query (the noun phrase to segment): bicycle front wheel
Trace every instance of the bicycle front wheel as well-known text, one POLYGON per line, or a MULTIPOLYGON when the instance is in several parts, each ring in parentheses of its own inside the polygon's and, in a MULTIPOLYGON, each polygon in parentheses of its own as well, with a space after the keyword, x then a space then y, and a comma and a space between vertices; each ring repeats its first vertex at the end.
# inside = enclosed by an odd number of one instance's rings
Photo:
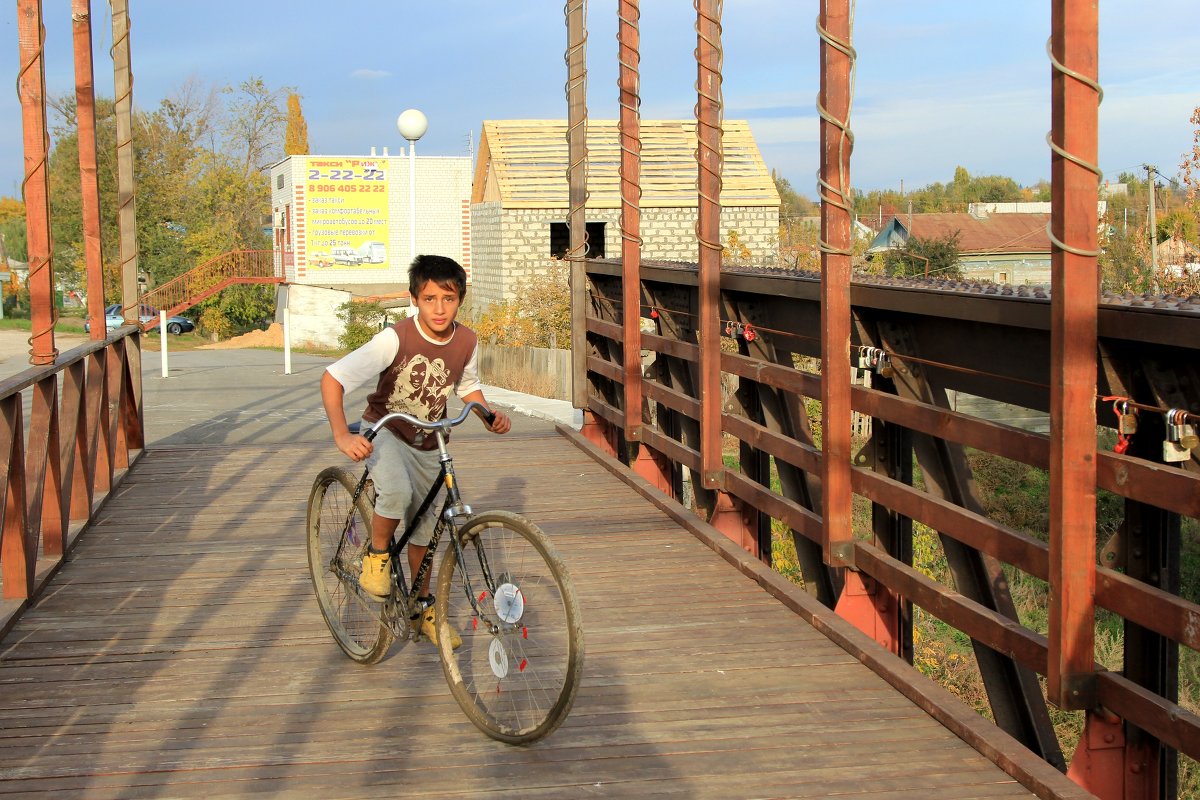
POLYGON ((372 487, 368 486, 355 503, 351 503, 358 478, 342 468, 332 467, 323 470, 314 483, 308 503, 307 544, 309 565, 317 601, 327 625, 339 647, 352 659, 362 664, 372 664, 383 658, 394 638, 382 617, 384 604, 367 599, 358 588, 362 559, 371 537, 372 509, 368 499, 372 487))
POLYGON ((452 547, 446 550, 439 573, 436 605, 439 651, 451 693, 474 724, 494 739, 514 744, 530 743, 549 734, 567 717, 581 680, 584 652, 581 613, 567 570, 544 533, 522 517, 508 512, 489 512, 472 517, 458 532, 464 558, 461 563, 452 547), (461 648, 454 649, 451 627, 461 635, 461 648))

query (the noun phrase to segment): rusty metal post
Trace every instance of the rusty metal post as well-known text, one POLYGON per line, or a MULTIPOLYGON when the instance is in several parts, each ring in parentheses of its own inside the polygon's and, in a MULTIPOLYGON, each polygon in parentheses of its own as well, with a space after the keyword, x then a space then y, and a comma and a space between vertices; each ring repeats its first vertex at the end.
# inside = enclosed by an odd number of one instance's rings
POLYGON ((128 0, 112 0, 113 49, 118 178, 118 221, 121 267, 121 303, 125 311, 125 322, 138 322, 138 253, 136 223, 134 167, 132 140, 132 84, 128 0))
POLYGON ((17 0, 20 68, 18 75, 18 93, 21 101, 24 154, 24 176, 22 192, 25 205, 31 314, 30 363, 34 365, 52 364, 57 355, 54 339, 52 244, 50 221, 48 163, 49 139, 47 129, 43 42, 42 5, 40 0, 17 0))
POLYGON ((721 0, 695 0, 697 40, 696 56, 698 68, 696 114, 697 124, 698 208, 697 233, 698 243, 700 379, 699 396, 701 403, 700 437, 702 483, 707 489, 723 486, 723 465, 721 449, 721 410, 719 302, 721 245, 720 223, 723 151, 721 121, 722 108, 721 75, 721 0))
POLYGON ((1048 695, 1059 707, 1071 710, 1095 706, 1094 655, 1096 420, 1095 410, 1098 285, 1096 231, 1098 124, 1098 12, 1096 0, 1055 0, 1052 9, 1052 202, 1051 414, 1050 585, 1048 695))
POLYGON ((618 0, 619 119, 621 199, 622 203, 620 220, 622 240, 623 292, 622 296, 625 437, 629 442, 641 439, 642 407, 641 334, 640 325, 640 267, 641 249, 640 226, 640 152, 639 23, 640 15, 639 0, 618 0))
POLYGON ((82 218, 86 270, 87 308, 91 339, 104 339, 107 333, 104 318, 104 307, 101 238, 95 133, 95 105, 90 0, 72 0, 72 15, 76 87, 79 160, 80 166, 82 218))
POLYGON ((828 564, 843 566, 852 558, 851 500, 850 473, 851 466, 850 347, 851 198, 849 169, 853 138, 849 130, 850 76, 854 54, 851 44, 850 0, 822 0, 819 22, 821 72, 819 105, 821 158, 819 192, 821 203, 821 372, 823 472, 824 558, 828 564))
POLYGON ((566 9, 568 44, 565 56, 568 74, 566 87, 568 108, 567 138, 568 150, 567 176, 569 200, 568 220, 569 238, 568 258, 570 266, 572 375, 572 398, 574 407, 584 409, 588 407, 586 312, 588 301, 585 264, 586 246, 587 155, 586 60, 586 0, 569 0, 566 9))

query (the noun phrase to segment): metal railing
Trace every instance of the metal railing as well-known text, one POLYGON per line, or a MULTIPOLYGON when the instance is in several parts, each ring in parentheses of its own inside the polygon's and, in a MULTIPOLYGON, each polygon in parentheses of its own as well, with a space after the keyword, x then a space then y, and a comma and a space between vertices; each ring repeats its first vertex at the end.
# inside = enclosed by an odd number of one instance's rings
MULTIPOLYGON (((699 280, 695 267, 642 264, 640 319, 652 319, 657 332, 643 333, 640 345, 656 359, 644 380, 640 450, 623 436, 623 288, 619 263, 595 262, 587 267, 592 301, 588 318, 591 437, 643 475, 679 498, 688 482, 697 513, 764 560, 770 560, 772 528, 792 532, 807 589, 899 656, 912 661, 912 607, 917 607, 971 637, 997 723, 1041 757, 1065 769, 1037 676, 1046 676, 1053 637, 1072 638, 1080 632, 1022 624, 1008 589, 1014 569, 1046 584, 1051 603, 1060 589, 1049 571, 1056 532, 1047 541, 988 517, 967 463, 968 449, 1048 471, 1053 438, 950 409, 946 392, 954 390, 1047 413, 1051 409, 1049 358, 1052 328, 1050 302, 961 291, 925 291, 880 280, 852 286, 853 354, 874 352, 873 388, 852 387, 850 408, 872 418, 872 437, 849 458, 851 491, 865 506, 845 533, 844 568, 825 559, 831 533, 822 505, 827 450, 812 433, 820 428, 822 391, 820 282, 815 277, 766 272, 722 273, 721 327, 738 351, 719 353, 720 370, 738 389, 704 401, 696 332, 699 280), (725 467, 711 491, 703 488, 698 432, 707 402, 720 406, 721 433, 738 441, 737 466, 725 467), (954 583, 943 583, 913 567, 913 523, 937 531, 954 583), (914 455, 924 485, 913 485, 914 455)), ((1136 309, 1113 302, 1099 306, 1099 386, 1141 412, 1138 430, 1120 450, 1099 449, 1092 493, 1109 492, 1124 503, 1124 525, 1107 544, 1108 561, 1085 558, 1078 566, 1093 575, 1095 605, 1123 619, 1124 663, 1120 672, 1093 665, 1087 677, 1098 703, 1088 725, 1123 764, 1174 765, 1174 751, 1200 758, 1200 717, 1178 703, 1179 646, 1200 651, 1200 605, 1180 597, 1180 518, 1200 519, 1200 465, 1193 450, 1180 462, 1164 462, 1164 443, 1172 440, 1170 409, 1199 409, 1194 365, 1200 362, 1200 305, 1164 299, 1162 309, 1136 309)), ((1095 398, 1103 443, 1119 423, 1110 399, 1095 398)), ((1175 411, 1179 422, 1196 423, 1195 411, 1175 411)))
MULTIPOLYGON (((143 294, 140 303, 165 312, 169 316, 184 310, 234 284, 259 284, 282 283, 283 277, 277 270, 271 250, 242 250, 222 254, 143 294)), ((159 321, 155 319, 145 324, 146 329, 153 328, 159 321)))
POLYGON ((7 630, 60 565, 79 532, 86 526, 144 448, 140 329, 130 325, 111 332, 106 340, 90 342, 57 357, 53 364, 32 368, 0 383, 0 452, 4 471, 0 478, 4 496, 0 514, 0 634, 7 630))

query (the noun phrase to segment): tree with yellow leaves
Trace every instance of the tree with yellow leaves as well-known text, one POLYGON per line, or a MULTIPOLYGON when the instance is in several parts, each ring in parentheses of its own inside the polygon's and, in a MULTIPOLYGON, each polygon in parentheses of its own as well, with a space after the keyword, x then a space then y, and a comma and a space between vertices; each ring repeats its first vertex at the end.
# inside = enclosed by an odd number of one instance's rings
POLYGON ((302 112, 299 95, 295 93, 289 93, 287 100, 288 114, 285 138, 285 145, 284 149, 286 155, 304 155, 309 153, 309 148, 307 124, 302 112))

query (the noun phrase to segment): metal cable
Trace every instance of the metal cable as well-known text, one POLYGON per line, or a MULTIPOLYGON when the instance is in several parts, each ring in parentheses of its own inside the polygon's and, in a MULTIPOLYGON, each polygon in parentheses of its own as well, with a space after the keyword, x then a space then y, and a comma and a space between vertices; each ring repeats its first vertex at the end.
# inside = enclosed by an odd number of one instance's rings
MULTIPOLYGON (((568 47, 564 53, 564 61, 567 67, 568 79, 564 86, 565 93, 569 106, 573 87, 578 86, 586 99, 587 87, 586 45, 589 33, 584 22, 582 40, 576 45, 568 40, 568 47), (578 74, 571 73, 572 59, 577 53, 582 67, 578 74)), ((585 143, 588 115, 585 101, 580 119, 574 126, 568 121, 566 140, 568 144, 568 163, 566 173, 567 181, 570 186, 570 176, 575 168, 580 166, 579 161, 571 162, 571 153, 570 142, 573 134, 582 126, 585 143)), ((569 261, 583 261, 590 249, 585 222, 582 248, 581 252, 571 247, 569 238, 564 260, 569 261)), ((586 21, 587 11, 587 0, 567 0, 564 6, 564 18, 569 29, 572 14, 576 8, 586 21)), ((583 207, 586 208, 587 200, 590 196, 588 176, 589 164, 585 154, 582 161, 584 180, 583 207)), ((570 220, 580 206, 570 206, 568 210, 568 231, 570 227, 570 220)))
MULTIPOLYGON (((24 106, 21 90, 22 82, 25 76, 36 64, 41 63, 44 75, 44 46, 46 37, 41 0, 36 0, 36 11, 39 22, 38 50, 27 63, 21 65, 16 80, 16 91, 19 104, 24 106)), ((59 315, 53 301, 53 275, 51 271, 49 283, 50 321, 49 328, 32 329, 28 340, 31 360, 50 358, 51 363, 57 359, 60 352, 56 346, 48 353, 34 353, 34 343, 39 337, 52 332, 56 326, 59 315)), ((33 176, 41 170, 44 176, 48 171, 48 156, 50 148, 48 129, 43 117, 43 149, 41 159, 27 170, 20 186, 22 201, 25 207, 26 223, 28 228, 28 216, 27 187, 33 176)), ((26 282, 27 289, 31 289, 34 279, 43 270, 50 270, 53 262, 54 244, 50 229, 47 227, 47 255, 34 263, 32 258, 26 282)), ((49 208, 48 178, 45 202, 49 208)), ((45 88, 43 79, 42 84, 43 101, 45 88)))
POLYGON ((642 190, 639 176, 627 176, 624 171, 625 155, 629 155, 640 160, 641 143, 640 132, 640 54, 638 49, 629 47, 630 61, 625 60, 625 49, 621 45, 620 27, 625 26, 631 27, 636 35, 639 31, 640 7, 635 4, 629 5, 635 14, 632 20, 622 15, 626 5, 618 2, 618 62, 619 70, 617 78, 619 106, 622 112, 626 110, 631 111, 638 123, 638 130, 633 136, 619 135, 619 142, 621 154, 620 167, 621 189, 621 234, 624 241, 632 242, 640 248, 644 242, 640 235, 631 235, 626 224, 626 214, 634 210, 633 205, 627 198, 627 191, 634 197, 634 201, 639 209, 642 190), (632 104, 626 103, 621 82, 621 73, 625 69, 632 73, 634 80, 632 91, 633 100, 632 104), (632 138, 637 147, 636 154, 627 140, 632 138))
MULTIPOLYGON (((1019 384, 1042 389, 1050 389, 1049 384, 972 368, 898 352, 877 346, 878 351, 894 361, 913 363, 958 373, 987 378, 998 381, 1019 384)), ((821 342, 820 338, 773 328, 757 323, 747 323, 739 320, 718 318, 721 329, 729 325, 740 325, 753 328, 756 333, 767 333, 800 341, 821 342)), ((1097 401, 1126 400, 1129 407, 1150 412, 1165 414, 1169 409, 1157 406, 1136 402, 1130 399, 1096 394, 1097 401)), ((654 313, 698 319, 698 315, 687 311, 646 303, 646 308, 654 313)), ((618 307, 624 302, 590 292, 593 302, 605 308, 615 316, 618 307)), ((1180 409, 1182 418, 1200 422, 1200 414, 1180 409)), ((866 345, 858 345, 850 349, 861 350, 866 345)))
MULTIPOLYGON (((840 40, 823 27, 818 15, 816 27, 820 40, 847 57, 850 64, 850 83, 846 119, 838 120, 824 107, 818 94, 816 106, 819 117, 839 130, 838 163, 840 186, 834 186, 828 183, 818 170, 818 196, 821 202, 828 203, 852 216, 851 191, 846 172, 842 168, 853 148, 854 136, 849 126, 854 94, 856 71, 856 52, 849 41, 840 40)), ((818 250, 826 254, 852 256, 853 248, 836 248, 818 234, 818 250)), ((850 8, 850 27, 852 32, 855 12, 855 1, 851 1, 850 8)))
MULTIPOLYGON (((118 116, 117 111, 123 102, 128 102, 130 107, 130 118, 129 135, 125 140, 118 139, 116 143, 118 174, 120 170, 121 155, 123 148, 128 148, 130 163, 133 164, 132 145, 133 117, 132 94, 134 77, 131 64, 128 68, 128 90, 114 100, 114 115, 118 116)), ((125 22, 120 39, 115 39, 109 51, 115 67, 116 61, 116 52, 119 45, 126 43, 127 52, 131 46, 127 43, 132 26, 131 16, 127 6, 124 13, 125 22)), ((128 262, 137 262, 139 249, 135 223, 135 233, 133 237, 133 246, 127 258, 123 253, 118 275, 124 276, 128 262)), ((130 205, 134 204, 136 193, 136 180, 133 180, 128 196, 118 204, 118 221, 130 205)), ((112 0, 109 0, 110 18, 115 16, 112 0)))
MULTIPOLYGON (((1097 106, 1103 101, 1104 91, 1098 82, 1075 70, 1069 68, 1057 59, 1053 52, 1053 36, 1046 42, 1046 51, 1054 70, 1081 83, 1097 92, 1097 106)), ((1052 151, 1063 158, 1096 175, 1098 186, 1103 174, 1098 165, 1087 161, 1069 152, 1053 141, 1053 129, 1046 134, 1046 141, 1052 151)), ((1051 223, 1047 223, 1046 232, 1053 245, 1064 251, 1078 256, 1095 258, 1100 255, 1100 250, 1076 248, 1061 241, 1055 236, 1051 228, 1051 223)))
MULTIPOLYGON (((701 127, 700 100, 694 105, 694 115, 697 120, 697 147, 695 155, 699 168, 713 179, 717 194, 716 198, 704 192, 704 183, 698 174, 696 181, 697 192, 700 197, 719 207, 719 196, 721 192, 724 155, 723 150, 723 94, 722 90, 723 50, 720 37, 723 30, 720 20, 723 15, 723 0, 715 2, 716 18, 706 15, 699 0, 694 0, 693 6, 697 13, 695 28, 698 37, 714 50, 716 64, 713 73, 714 91, 709 92, 698 76, 695 85, 697 94, 713 104, 717 113, 717 149, 712 152, 713 158, 709 160, 702 159, 702 152, 705 148, 701 127), (716 30, 718 39, 714 41, 707 36, 701 25, 701 17, 716 30)), ((701 247, 720 254, 723 248, 719 239, 719 224, 717 233, 718 239, 715 243, 701 235, 699 214, 694 229, 701 247)), ((702 63, 699 44, 693 52, 698 64, 702 63)))

